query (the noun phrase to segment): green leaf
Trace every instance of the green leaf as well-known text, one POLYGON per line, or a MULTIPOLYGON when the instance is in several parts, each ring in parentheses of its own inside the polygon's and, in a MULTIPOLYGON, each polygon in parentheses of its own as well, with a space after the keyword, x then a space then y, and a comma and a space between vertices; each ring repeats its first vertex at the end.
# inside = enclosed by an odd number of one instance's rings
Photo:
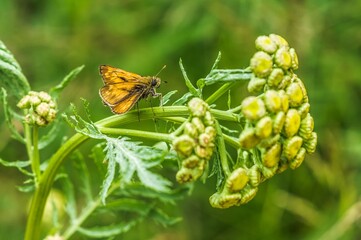
POLYGON ((3 106, 5 118, 6 123, 11 133, 11 136, 15 139, 22 143, 25 143, 25 139, 21 136, 13 124, 12 120, 13 118, 13 112, 8 104, 7 99, 7 93, 5 89, 3 88, 1 88, 1 94, 0 92, 1 98, 1 100, 3 104, 3 106))
POLYGON ((137 220, 128 221, 124 223, 114 224, 115 225, 104 226, 89 228, 79 228, 78 231, 79 232, 84 235, 88 237, 95 238, 103 238, 115 236, 126 232, 139 223, 142 219, 135 219, 137 220))
POLYGON ((182 71, 183 76, 185 80, 186 85, 188 88, 190 93, 195 96, 200 97, 201 95, 200 91, 194 87, 194 86, 189 79, 187 75, 183 65, 182 63, 182 59, 180 59, 179 63, 181 71, 182 71))
POLYGON ((208 75, 205 79, 205 84, 207 85, 211 85, 217 83, 222 83, 233 82, 250 80, 252 76, 252 72, 248 69, 213 69, 208 75))
POLYGON ((165 227, 176 224, 182 220, 182 218, 178 217, 172 217, 166 214, 165 212, 158 208, 157 208, 152 211, 151 210, 150 216, 152 219, 159 223, 163 226, 165 227))
POLYGON ((59 84, 54 87, 50 89, 50 95, 55 99, 57 99, 62 90, 81 72, 84 67, 84 65, 78 67, 73 70, 66 76, 64 78, 59 84))
POLYGON ((149 202, 142 200, 135 199, 131 198, 122 198, 107 203, 103 208, 109 210, 113 212, 115 211, 119 211, 134 212, 142 216, 146 216, 149 213, 150 209, 154 207, 154 204, 149 204, 149 202))
POLYGON ((24 173, 25 175, 32 176, 32 173, 26 170, 25 168, 29 166, 30 166, 30 161, 17 161, 9 162, 11 161, 6 161, 0 158, 0 164, 1 164, 6 167, 13 167, 17 168, 20 172, 24 173))
POLYGON ((19 100, 30 91, 30 86, 19 65, 11 53, 6 47, 2 41, 0 41, 0 85, 4 87, 10 94, 15 96, 17 100, 19 100))
POLYGON ((177 91, 178 90, 174 90, 169 92, 163 96, 163 105, 165 105, 170 101, 170 97, 176 93, 177 91))
POLYGON ((186 92, 188 93, 185 93, 182 97, 175 101, 172 105, 177 106, 182 105, 187 102, 189 98, 193 96, 190 92, 186 92))

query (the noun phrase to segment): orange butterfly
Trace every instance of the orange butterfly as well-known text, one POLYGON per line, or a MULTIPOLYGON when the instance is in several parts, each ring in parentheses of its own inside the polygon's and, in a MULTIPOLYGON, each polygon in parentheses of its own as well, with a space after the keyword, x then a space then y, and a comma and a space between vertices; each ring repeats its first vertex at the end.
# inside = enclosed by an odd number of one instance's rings
POLYGON ((99 69, 104 83, 104 86, 98 91, 104 103, 110 107, 113 113, 120 114, 126 113, 128 111, 142 98, 147 98, 148 96, 157 97, 162 97, 161 93, 157 93, 155 89, 160 86, 161 82, 160 78, 147 76, 145 77, 113 67, 106 65, 101 65, 99 69))

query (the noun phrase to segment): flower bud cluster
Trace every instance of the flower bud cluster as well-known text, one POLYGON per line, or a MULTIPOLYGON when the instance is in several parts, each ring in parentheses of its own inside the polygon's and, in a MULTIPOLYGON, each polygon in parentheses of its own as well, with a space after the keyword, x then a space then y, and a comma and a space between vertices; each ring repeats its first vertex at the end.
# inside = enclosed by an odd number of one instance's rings
POLYGON ((210 202, 213 207, 224 208, 241 205, 251 200, 256 194, 260 183, 289 168, 294 169, 301 165, 307 153, 314 153, 317 142, 317 135, 314 131, 314 120, 309 112, 310 106, 307 93, 303 82, 292 72, 298 68, 298 60, 294 49, 290 47, 285 39, 275 34, 257 37, 256 44, 257 51, 253 56, 250 63, 253 75, 248 85, 248 90, 253 93, 260 92, 259 96, 251 96, 244 99, 241 106, 241 114, 245 119, 245 126, 239 137, 241 166, 233 170, 223 185, 221 190, 211 196, 210 202))
POLYGON ((28 109, 27 113, 24 119, 25 123, 32 125, 42 126, 46 126, 54 120, 56 116, 56 106, 55 102, 51 98, 51 96, 47 93, 42 91, 40 92, 31 91, 18 102, 17 106, 22 109, 28 109))
POLYGON ((177 181, 181 183, 191 182, 196 180, 203 175, 205 169, 206 169, 208 162, 212 156, 215 146, 214 142, 216 137, 215 120, 209 111, 209 107, 201 98, 194 98, 189 101, 188 106, 190 113, 190 119, 185 123, 183 133, 173 140, 173 147, 181 158, 181 167, 176 176, 177 181))

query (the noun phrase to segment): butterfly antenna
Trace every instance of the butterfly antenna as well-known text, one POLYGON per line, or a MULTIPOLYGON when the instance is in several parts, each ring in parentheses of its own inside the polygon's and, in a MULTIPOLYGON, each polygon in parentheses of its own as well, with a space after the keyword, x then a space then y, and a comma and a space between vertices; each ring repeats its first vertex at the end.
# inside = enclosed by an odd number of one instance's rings
POLYGON ((160 72, 166 68, 166 66, 165 64, 155 76, 156 78, 160 73, 160 72))

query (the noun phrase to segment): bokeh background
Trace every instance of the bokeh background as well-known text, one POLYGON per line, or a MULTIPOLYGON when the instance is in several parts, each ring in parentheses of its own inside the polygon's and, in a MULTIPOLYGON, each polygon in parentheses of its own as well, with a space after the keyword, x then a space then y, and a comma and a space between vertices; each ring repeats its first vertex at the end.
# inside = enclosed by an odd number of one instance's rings
MULTIPOLYGON (((311 104, 311 112, 315 120, 315 128, 319 138, 317 153, 307 157, 303 165, 295 171, 288 170, 261 185, 256 198, 246 205, 225 210, 212 209, 208 203, 208 198, 215 190, 214 178, 204 184, 198 182, 191 196, 174 207, 183 218, 181 223, 166 229, 156 225, 143 223, 119 239, 299 239, 361 239, 361 16, 361 1, 325 0, 302 1, 298 0, 283 1, 239 0, 197 0, 170 1, 164 0, 142 1, 62 0, 0 0, 0 38, 14 54, 21 65, 34 90, 45 90, 55 85, 72 69, 84 64, 85 68, 63 93, 59 108, 66 109, 70 102, 81 105, 80 97, 85 98, 90 102, 94 121, 112 114, 102 104, 98 95, 98 88, 102 85, 98 72, 98 64, 108 64, 145 75, 155 75, 165 63, 167 67, 159 76, 168 82, 159 89, 164 93, 177 88, 180 95, 186 91, 178 64, 181 57, 190 77, 194 82, 208 73, 218 52, 222 52, 221 68, 244 68, 255 51, 254 41, 257 36, 276 33, 286 38, 299 54, 300 67, 297 73, 307 86, 311 104)), ((18 172, 0 166, 0 236, 6 236, 10 239, 22 239, 26 217, 26 206, 30 195, 19 193, 14 186, 22 184, 23 178, 18 172)), ((25 150, 11 139, 4 122, 3 113, 0 113, 0 156, 5 159, 26 159, 25 150)), ((237 89, 232 93, 237 96, 237 89)))

